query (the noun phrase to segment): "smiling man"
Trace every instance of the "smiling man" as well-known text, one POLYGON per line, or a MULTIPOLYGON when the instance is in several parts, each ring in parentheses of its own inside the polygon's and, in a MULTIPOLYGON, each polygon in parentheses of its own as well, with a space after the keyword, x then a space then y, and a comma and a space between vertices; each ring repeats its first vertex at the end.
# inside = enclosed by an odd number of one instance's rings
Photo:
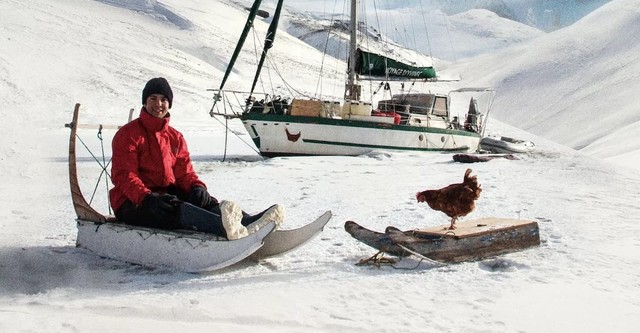
POLYGON ((284 213, 282 206, 276 205, 257 215, 253 216, 241 211, 237 204, 229 201, 223 201, 219 204, 217 199, 210 195, 205 184, 200 180, 193 168, 185 139, 181 133, 169 125, 173 96, 172 90, 166 79, 159 77, 147 81, 142 93, 142 107, 139 117, 119 129, 112 140, 112 164, 111 177, 114 187, 110 191, 110 202, 118 220, 127 224, 164 229, 193 229, 194 226, 179 220, 179 207, 182 202, 187 202, 214 213, 210 224, 198 226, 198 231, 214 233, 232 239, 241 238, 258 229, 272 220, 279 224, 283 221, 284 213))

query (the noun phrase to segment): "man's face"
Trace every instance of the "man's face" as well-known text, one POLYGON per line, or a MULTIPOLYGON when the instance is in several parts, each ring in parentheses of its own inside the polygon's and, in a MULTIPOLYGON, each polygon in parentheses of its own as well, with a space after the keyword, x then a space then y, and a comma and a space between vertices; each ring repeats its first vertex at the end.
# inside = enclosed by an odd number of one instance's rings
POLYGON ((164 118, 168 112, 169 108, 169 104, 168 100, 164 95, 160 94, 151 94, 147 99, 144 105, 148 113, 157 118, 164 118))

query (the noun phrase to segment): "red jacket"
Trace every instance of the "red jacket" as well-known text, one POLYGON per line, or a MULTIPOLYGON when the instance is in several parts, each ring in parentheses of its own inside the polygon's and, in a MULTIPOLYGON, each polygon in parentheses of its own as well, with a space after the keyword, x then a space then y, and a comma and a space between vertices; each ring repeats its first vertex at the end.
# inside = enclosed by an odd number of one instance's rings
POLYGON ((110 202, 113 209, 117 210, 128 198, 134 204, 139 205, 147 194, 154 192, 165 192, 168 186, 173 185, 187 193, 195 185, 206 187, 204 183, 200 181, 193 168, 186 142, 182 134, 169 125, 170 116, 160 119, 148 114, 143 108, 138 119, 133 120, 118 130, 112 141, 112 157, 111 179, 114 186, 110 191, 110 202))

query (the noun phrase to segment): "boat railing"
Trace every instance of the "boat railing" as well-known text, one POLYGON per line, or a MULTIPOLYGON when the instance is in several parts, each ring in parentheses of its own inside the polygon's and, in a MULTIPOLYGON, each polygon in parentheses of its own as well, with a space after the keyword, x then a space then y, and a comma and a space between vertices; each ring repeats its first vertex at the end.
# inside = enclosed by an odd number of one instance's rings
POLYGON ((211 117, 218 116, 222 116, 228 119, 240 117, 242 113, 256 111, 261 107, 263 112, 266 107, 273 105, 281 106, 284 101, 280 96, 275 96, 267 93, 257 92, 251 93, 247 91, 212 89, 206 90, 214 92, 212 108, 209 113, 211 117))

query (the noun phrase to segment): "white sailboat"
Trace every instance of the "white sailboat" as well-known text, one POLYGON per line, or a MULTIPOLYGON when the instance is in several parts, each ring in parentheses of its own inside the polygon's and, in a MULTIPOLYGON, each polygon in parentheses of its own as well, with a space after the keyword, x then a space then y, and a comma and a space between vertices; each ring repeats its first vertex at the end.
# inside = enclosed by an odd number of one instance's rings
MULTIPOLYGON (((240 118, 261 155, 268 157, 292 155, 360 155, 376 150, 397 150, 431 152, 473 152, 478 150, 484 127, 484 116, 478 109, 476 101, 473 97, 463 110, 454 113, 451 109, 451 92, 447 94, 412 92, 396 94, 387 99, 374 103, 371 99, 363 98, 361 80, 382 80, 385 84, 403 82, 430 82, 438 80, 430 61, 425 64, 404 63, 400 60, 369 50, 357 43, 366 35, 358 30, 358 0, 351 0, 349 53, 346 84, 342 101, 328 100, 291 96, 291 102, 280 98, 278 93, 264 94, 253 92, 266 56, 274 41, 283 1, 279 1, 269 28, 253 84, 249 92, 232 91, 224 90, 224 86, 259 8, 261 0, 255 0, 243 32, 219 89, 215 89, 214 104, 210 112, 212 116, 223 115, 228 118, 240 118), (461 120, 456 114, 463 115, 461 120)), ((459 89, 454 92, 482 91, 492 93, 490 88, 459 89)))

